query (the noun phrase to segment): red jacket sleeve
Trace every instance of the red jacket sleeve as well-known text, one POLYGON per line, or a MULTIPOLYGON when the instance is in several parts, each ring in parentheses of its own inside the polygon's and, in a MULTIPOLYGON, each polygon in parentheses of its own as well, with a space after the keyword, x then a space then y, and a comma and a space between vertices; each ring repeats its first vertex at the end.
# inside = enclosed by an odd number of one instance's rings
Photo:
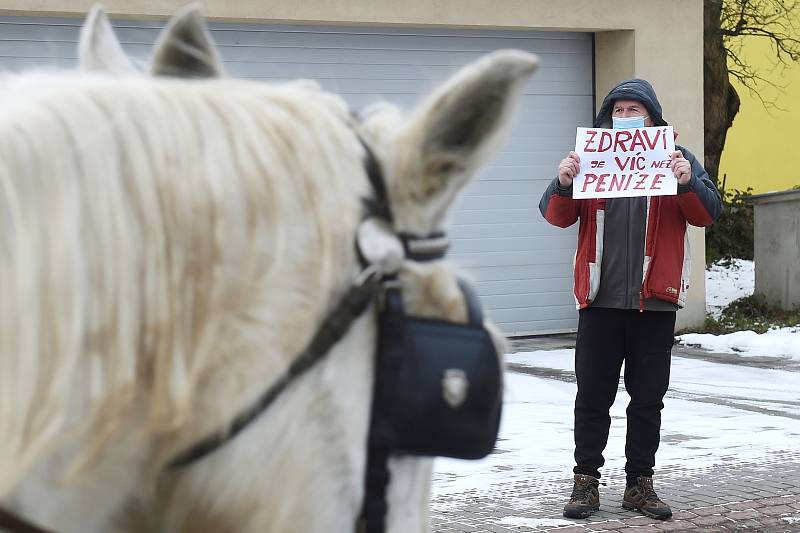
POLYGON ((546 220, 553 225, 564 228, 568 227, 575 223, 579 217, 579 200, 572 199, 572 188, 564 189, 559 186, 558 178, 555 178, 546 189, 543 194, 539 204, 540 211, 546 220))

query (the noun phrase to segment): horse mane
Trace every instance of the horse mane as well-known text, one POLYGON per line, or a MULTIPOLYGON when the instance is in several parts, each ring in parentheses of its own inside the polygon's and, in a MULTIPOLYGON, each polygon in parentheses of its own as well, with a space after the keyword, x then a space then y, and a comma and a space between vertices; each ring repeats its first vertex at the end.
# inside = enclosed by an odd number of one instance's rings
POLYGON ((44 451, 63 435, 83 430, 95 432, 95 452, 114 430, 121 413, 141 409, 149 432, 173 431, 186 421, 198 386, 213 377, 217 369, 239 357, 269 357, 275 375, 282 371, 313 331, 328 303, 346 283, 355 262, 352 238, 360 218, 360 198, 369 193, 362 166, 363 151, 349 127, 349 112, 340 98, 308 88, 257 84, 241 80, 219 79, 186 81, 138 76, 122 77, 65 73, 14 74, 0 81, 0 366, 0 496, 8 491, 44 451))

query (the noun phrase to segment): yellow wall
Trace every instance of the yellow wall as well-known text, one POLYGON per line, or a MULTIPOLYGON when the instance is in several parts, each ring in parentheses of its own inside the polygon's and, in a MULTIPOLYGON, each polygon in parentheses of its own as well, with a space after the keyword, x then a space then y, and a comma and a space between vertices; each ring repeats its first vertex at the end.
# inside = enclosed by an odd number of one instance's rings
POLYGON ((757 97, 750 94, 748 90, 734 81, 735 86, 741 98, 741 106, 728 135, 720 166, 720 183, 723 175, 727 174, 726 188, 744 190, 749 186, 757 193, 785 190, 800 184, 800 151, 797 147, 797 142, 800 137, 796 129, 800 122, 800 63, 786 70, 773 70, 774 54, 766 40, 750 38, 744 51, 746 60, 752 65, 760 69, 763 77, 786 87, 784 94, 767 87, 760 91, 765 100, 774 98, 778 106, 784 109, 767 111, 757 97))

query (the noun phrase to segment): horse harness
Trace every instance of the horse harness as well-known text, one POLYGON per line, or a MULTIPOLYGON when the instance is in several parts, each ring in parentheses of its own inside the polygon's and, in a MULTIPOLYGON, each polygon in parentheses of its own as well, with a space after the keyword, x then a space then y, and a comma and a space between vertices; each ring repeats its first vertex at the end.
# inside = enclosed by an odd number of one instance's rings
MULTIPOLYGON (((168 463, 167 470, 175 471, 187 467, 219 449, 255 421, 287 387, 325 357, 332 347, 345 336, 349 328, 377 298, 379 314, 374 386, 369 429, 364 501, 356 526, 357 533, 381 533, 385 531, 388 508, 386 494, 390 477, 387 460, 393 454, 433 457, 437 456, 477 460, 491 452, 497 439, 502 401, 502 379, 498 354, 489 333, 484 327, 480 304, 468 285, 458 280, 468 308, 468 322, 464 324, 415 317, 405 314, 401 287, 393 273, 386 273, 369 262, 357 246, 363 269, 315 333, 306 347, 281 377, 259 396, 256 401, 234 418, 225 429, 207 436, 179 454, 168 463)), ((365 169, 375 197, 364 199, 366 218, 376 218, 391 227, 393 217, 381 168, 369 146, 362 141, 366 152, 365 169)), ((428 235, 394 234, 402 243, 407 260, 422 262, 443 259, 449 244, 443 232, 428 235)), ((0 529, 15 533, 52 533, 10 512, 0 508, 0 529)))

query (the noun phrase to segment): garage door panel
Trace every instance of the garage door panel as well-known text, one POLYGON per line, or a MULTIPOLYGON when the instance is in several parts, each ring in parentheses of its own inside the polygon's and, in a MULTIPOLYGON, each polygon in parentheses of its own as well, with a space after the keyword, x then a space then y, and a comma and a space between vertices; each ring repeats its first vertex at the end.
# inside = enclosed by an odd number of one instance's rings
POLYGON ((587 70, 592 68, 593 61, 591 55, 587 56, 583 54, 563 54, 546 53, 542 54, 538 54, 540 59, 540 66, 546 69, 550 68, 573 69, 587 70))
POLYGON ((520 107, 514 116, 516 123, 551 123, 555 125, 568 126, 564 120, 564 116, 576 115, 580 121, 592 122, 593 104, 591 100, 587 100, 586 96, 583 92, 579 94, 567 94, 551 95, 547 100, 524 94, 520 99, 520 107))
POLYGON ((552 32, 489 30, 482 29, 468 30, 442 28, 357 26, 265 25, 213 23, 211 27, 216 41, 224 45, 245 45, 270 47, 327 48, 359 49, 376 48, 407 50, 460 51, 465 50, 483 52, 504 48, 533 46, 542 52, 583 54, 591 41, 590 35, 567 32, 552 32))
POLYGON ((561 140, 562 146, 558 146, 556 140, 551 143, 543 142, 541 143, 537 142, 537 136, 544 134, 548 130, 544 125, 540 127, 535 126, 530 129, 531 136, 513 136, 503 142, 502 148, 502 152, 497 154, 498 162, 502 161, 502 155, 507 152, 532 152, 538 155, 543 155, 556 154, 562 156, 558 159, 562 159, 568 150, 574 149, 575 145, 575 126, 572 127, 573 133, 571 136, 561 134, 561 132, 555 131, 553 133, 556 138, 561 140))
MULTIPOLYGON (((402 51, 372 50, 349 51, 344 57, 341 50, 329 49, 262 49, 250 47, 219 47, 226 62, 234 64, 243 62, 267 65, 275 65, 275 69, 282 70, 281 65, 297 65, 296 61, 306 59, 302 64, 313 66, 317 71, 330 72, 333 68, 343 71, 343 78, 364 77, 364 69, 375 69, 379 79, 398 79, 399 77, 424 80, 436 85, 446 80, 455 73, 465 64, 483 56, 485 52, 475 51, 458 52, 461 60, 452 57, 454 53, 419 51, 411 55, 402 51), (429 62, 421 63, 417 60, 425 55, 429 62), (441 57, 430 57, 433 53, 441 57), (403 68, 399 73, 397 67, 403 68), (389 72, 394 68, 394 73, 389 72)), ((568 68, 555 68, 548 66, 547 62, 568 63, 571 57, 548 57, 554 54, 541 54, 537 52, 539 59, 538 80, 532 78, 531 83, 540 82, 584 82, 584 86, 575 86, 574 92, 555 93, 560 95, 585 94, 585 83, 591 84, 591 79, 584 76, 569 76, 574 70, 585 66, 581 60, 573 60, 576 64, 568 68)), ((146 45, 122 43, 126 50, 146 45)), ((292 70, 286 70, 286 75, 292 77, 292 70)), ((526 95, 532 91, 523 91, 526 95)), ((299 73, 301 77, 308 74, 299 73)))
POLYGON ((525 169, 526 174, 512 172, 504 178, 502 173, 488 172, 483 172, 482 180, 490 180, 494 179, 505 180, 527 180, 540 181, 542 176, 547 176, 555 171, 550 165, 543 165, 534 152, 506 152, 496 154, 490 161, 492 169, 497 168, 521 168, 525 169), (528 175, 527 172, 533 173, 528 175))
MULTIPOLYGON (((506 165, 511 164, 504 155, 509 152, 511 153, 536 154, 543 151, 562 151, 565 145, 575 147, 575 131, 568 135, 546 124, 533 123, 527 124, 515 122, 510 131, 511 138, 502 147, 500 152, 494 156, 497 160, 498 165, 506 165), (524 148, 524 150, 515 150, 515 148, 524 148)), ((533 159, 537 163, 541 164, 541 160, 533 159)))
MULTIPOLYGON (((287 56, 279 50, 263 49, 256 58, 251 54, 234 54, 238 56, 244 55, 247 59, 233 60, 229 52, 230 48, 223 47, 222 50, 229 68, 237 69, 242 64, 264 65, 262 72, 282 72, 283 76, 290 78, 307 77, 310 68, 318 78, 352 79, 368 78, 373 79, 415 79, 437 85, 457 72, 462 65, 457 63, 451 65, 406 63, 401 65, 386 63, 374 63, 368 64, 352 62, 351 57, 344 57, 340 54, 335 61, 321 61, 322 57, 318 56, 313 60, 301 65, 287 61, 287 56), (398 66, 402 66, 403 70, 398 70, 398 66)), ((591 84, 591 77, 572 75, 578 69, 572 68, 551 68, 541 64, 534 79, 530 83, 558 83, 583 82, 583 85, 572 85, 573 93, 562 91, 553 95, 558 97, 568 96, 572 94, 585 95, 586 83, 591 84)), ((479 58, 483 53, 474 53, 473 58, 479 58)), ((133 45, 125 44, 126 50, 133 45)))
MULTIPOLYGON (((494 296, 486 296, 485 298, 503 295, 524 294, 529 294, 536 295, 550 292, 555 293, 560 293, 564 299, 571 298, 572 290, 572 270, 562 273, 564 277, 558 278, 552 277, 545 279, 508 280, 486 281, 477 282, 476 287, 481 291, 494 296), (564 297, 563 293, 569 293, 564 297)), ((559 303, 563 303, 563 298, 559 303)))
POLYGON ((527 321, 563 319, 568 319, 576 314, 575 306, 573 305, 546 306, 540 307, 529 307, 523 311, 516 309, 503 309, 495 310, 491 313, 495 320, 502 322, 527 321))
MULTIPOLYGON (((315 75, 314 79, 318 80, 323 87, 329 90, 344 94, 355 93, 366 93, 379 95, 402 94, 414 94, 421 98, 429 94, 439 83, 421 78, 405 79, 344 78, 323 77, 315 75)), ((290 81, 299 77, 294 75, 286 75, 283 71, 279 77, 273 68, 274 64, 263 64, 255 65, 251 63, 240 65, 233 65, 227 69, 233 76, 276 82, 290 81)), ((542 82, 538 81, 527 86, 526 93, 540 95, 557 94, 565 90, 577 90, 585 82, 542 82)))
MULTIPOLYGON (((451 217, 451 235, 461 237, 469 236, 471 231, 478 231, 482 228, 495 228, 492 234, 485 234, 486 237, 513 235, 518 232, 530 235, 531 223, 541 222, 541 215, 537 209, 533 209, 529 207, 524 208, 512 209, 480 210, 462 210, 454 212, 451 217)), ((549 225, 543 226, 553 228, 545 232, 537 232, 537 234, 550 234, 557 231, 562 236, 561 229, 549 225)), ((481 237, 480 233, 474 236, 481 237)))
POLYGON ((571 289, 561 291, 539 291, 526 293, 522 292, 511 294, 504 294, 500 295, 496 294, 482 297, 482 302, 487 310, 496 311, 509 311, 518 310, 522 313, 526 312, 534 301, 538 307, 546 306, 551 307, 562 305, 564 301, 572 297, 571 289))
MULTIPOLYGON (((531 223, 525 221, 517 223, 503 221, 505 210, 498 210, 493 212, 487 212, 483 220, 489 220, 489 223, 481 223, 479 218, 473 216, 465 223, 451 225, 450 234, 453 240, 473 239, 484 240, 500 238, 531 237, 557 237, 561 243, 561 247, 568 247, 574 249, 575 240, 565 239, 565 231, 547 224, 531 229, 531 223)), ((536 215, 531 217, 541 217, 537 209, 515 210, 516 211, 535 211, 536 215)), ((576 230, 570 233, 577 234, 576 230)))
MULTIPOLYGON (((506 333, 529 333, 573 330, 578 322, 571 291, 576 226, 563 230, 548 225, 537 210, 541 193, 554 177, 556 164, 574 145, 575 126, 590 126, 593 112, 592 38, 589 34, 519 30, 303 25, 294 26, 212 22, 211 29, 231 76, 265 80, 318 79, 324 88, 340 93, 356 112, 384 99, 406 109, 413 109, 429 91, 465 64, 497 48, 518 48, 540 54, 540 69, 525 87, 504 142, 456 204, 451 218, 452 262, 467 269, 487 307, 487 313, 506 333)), ((15 70, 31 67, 74 67, 81 19, 0 17, 0 69, 15 70)), ((163 22, 151 21, 114 21, 115 28, 126 52, 143 62, 149 55, 163 22)))
POLYGON ((464 267, 493 265, 494 266, 532 266, 556 263, 564 264, 568 261, 571 262, 574 255, 574 248, 570 248, 528 251, 515 251, 468 253, 460 253, 455 249, 450 255, 453 262, 464 267))
POLYGON ((559 279, 565 272, 572 272, 571 259, 568 264, 562 260, 549 263, 540 263, 536 265, 515 265, 511 266, 495 265, 476 265, 468 269, 468 273, 471 279, 477 282, 492 281, 514 281, 536 279, 554 280, 559 279))
POLYGON ((75 58, 77 53, 76 50, 77 44, 73 42, 55 41, 50 41, 43 45, 32 47, 32 43, 28 41, 24 41, 0 39, 0 55, 10 57, 48 57, 75 58))
MULTIPOLYGON (((262 73, 280 72, 283 77, 290 78, 307 77, 310 69, 315 73, 315 79, 364 79, 397 80, 413 79, 433 84, 437 84, 447 79, 459 70, 460 65, 432 65, 408 64, 400 71, 396 65, 382 64, 366 64, 347 62, 344 57, 337 62, 324 63, 316 61, 300 65, 284 61, 279 51, 265 49, 259 58, 246 61, 232 61, 226 57, 229 70, 242 70, 246 73, 248 64, 263 65, 262 73)), ((583 86, 574 86, 575 91, 583 94, 587 83, 591 84, 591 73, 586 74, 576 69, 540 67, 530 83, 552 83, 583 82, 583 86)), ((539 112, 553 109, 549 106, 538 105, 539 112)), ((577 99, 576 103, 584 104, 583 99, 577 99)), ((557 95, 562 96, 566 93, 561 91, 557 95)))
MULTIPOLYGON (((535 183, 537 187, 534 192, 539 195, 556 175, 557 162, 566 155, 566 151, 556 160, 550 161, 545 165, 528 166, 526 165, 507 165, 503 167, 491 167, 478 172, 479 179, 474 183, 481 182, 512 182, 531 181, 535 183), (543 175, 546 179, 540 179, 543 175)), ((468 194, 468 187, 464 189, 468 194)))
MULTIPOLYGON (((43 41, 77 46, 79 32, 82 21, 76 21, 72 24, 47 24, 41 25, 32 23, 22 24, 0 23, 0 34, 2 40, 7 41, 30 42, 39 42, 43 41)), ((119 40, 126 49, 134 45, 150 47, 159 36, 161 29, 157 27, 144 29, 138 28, 128 28, 116 26, 115 32, 119 40)))
MULTIPOLYGON (((243 31, 221 29, 217 28, 214 32, 215 41, 222 46, 229 46, 265 48, 282 50, 288 48, 332 49, 351 50, 390 50, 436 52, 474 52, 483 53, 497 49, 507 48, 514 45, 506 38, 486 35, 478 36, 463 36, 427 34, 388 28, 379 33, 366 33, 357 28, 342 27, 336 32, 270 30, 270 29, 243 31)), ((537 41, 536 48, 541 53, 566 54, 581 54, 585 48, 585 39, 567 39, 556 41, 544 38, 537 41)))
MULTIPOLYGON (((215 22, 211 24, 213 32, 221 31, 246 32, 273 31, 292 32, 322 34, 346 34, 351 35, 357 40, 363 37, 371 37, 389 34, 394 35, 410 35, 459 38, 502 37, 507 39, 506 43, 512 43, 519 39, 525 42, 529 42, 542 39, 551 41, 566 40, 591 41, 590 34, 561 31, 523 30, 496 30, 485 28, 475 28, 467 29, 436 26, 425 27, 399 26, 340 25, 330 26, 319 24, 300 24, 294 25, 215 22)), ((133 21, 128 24, 147 26, 159 24, 149 21, 133 21)), ((126 24, 124 20, 119 24, 126 24)))
POLYGON ((75 64, 75 58, 58 58, 37 56, 19 57, 4 57, 0 53, 0 71, 19 72, 29 69, 35 64, 37 68, 56 69, 66 69, 73 68, 75 64))
MULTIPOLYGON (((553 117, 552 113, 548 114, 548 111, 559 111, 562 119, 554 122, 564 125, 564 114, 572 115, 574 110, 584 111, 593 110, 593 103, 585 98, 587 95, 585 90, 578 94, 569 94, 565 93, 554 95, 545 100, 528 95, 523 94, 520 98, 521 106, 518 111, 514 116, 519 120, 524 121, 529 119, 535 122, 553 117)), ((581 113, 574 113, 580 116, 580 120, 587 120, 591 121, 593 115, 585 116, 581 113)))
MULTIPOLYGON (((511 183, 515 183, 522 187, 522 182, 528 181, 533 182, 534 188, 527 191, 532 194, 540 194, 546 187, 550 180, 533 180, 532 177, 537 176, 547 176, 551 174, 555 177, 555 169, 557 168, 555 164, 551 164, 537 170, 531 166, 521 165, 500 165, 494 166, 490 165, 478 172, 479 180, 465 188, 464 194, 468 196, 475 195, 473 187, 480 183, 482 188, 489 187, 490 192, 492 184, 511 183)), ((561 153, 558 161, 565 156, 567 152, 561 153)), ((556 151, 548 151, 552 154, 556 151)), ((497 161, 496 157, 492 162, 497 161)), ((522 188, 519 192, 523 192, 522 188)))
POLYGON ((0 35, 2 40, 10 39, 23 40, 35 42, 51 40, 71 40, 77 42, 78 31, 83 22, 81 19, 55 19, 35 17, 0 17, 0 35))
POLYGON ((495 180, 491 182, 477 181, 469 185, 464 192, 464 196, 473 196, 486 197, 492 195, 523 194, 537 194, 541 193, 541 184, 537 181, 525 179, 525 175, 530 173, 530 169, 523 166, 515 166, 513 167, 503 167, 513 171, 516 176, 521 179, 513 180, 495 180))
MULTIPOLYGON (((284 62, 277 51, 265 50, 263 60, 256 63, 264 74, 276 72, 280 72, 282 77, 291 79, 296 78, 308 77, 309 72, 313 72, 315 79, 323 80, 328 79, 361 79, 384 80, 416 80, 427 83, 437 80, 445 80, 457 71, 459 67, 453 66, 425 65, 408 65, 403 69, 398 69, 397 65, 389 65, 385 64, 371 65, 341 61, 333 63, 312 62, 307 64, 296 64, 284 62)), ((248 74, 248 66, 253 62, 233 62, 226 59, 230 71, 238 70, 248 74)), ((414 92, 419 92, 417 87, 414 92)))
POLYGON ((489 238, 454 239, 452 250, 453 254, 462 253, 473 253, 506 252, 510 250, 521 251, 539 252, 543 249, 554 250, 567 249, 571 254, 575 248, 564 242, 560 235, 551 235, 549 236, 534 236, 514 237, 508 236, 489 238))
MULTIPOLYGON (((414 94, 421 98, 429 94, 439 83, 428 80, 414 79, 387 79, 351 78, 344 79, 324 78, 315 77, 325 89, 343 94, 356 93, 367 93, 379 95, 404 94, 414 94)), ((242 66, 228 69, 233 76, 276 82, 290 81, 297 78, 297 76, 275 76, 273 71, 266 64, 257 68, 250 63, 242 66)), ((529 85, 526 89, 526 94, 546 95, 559 93, 564 90, 576 89, 585 82, 537 82, 529 85)))
MULTIPOLYGON (((346 51, 346 61, 370 65, 392 65, 425 64, 457 65, 467 63, 482 54, 481 53, 464 51, 449 52, 416 50, 407 51, 386 49, 351 49, 346 51)), ((343 63, 344 53, 343 49, 301 48, 284 48, 266 51, 270 55, 280 55, 281 62, 300 63, 343 63)), ((220 48, 226 61, 250 61, 259 56, 263 56, 265 51, 247 47, 224 46, 220 48)))
POLYGON ((517 336, 551 334, 566 332, 573 332, 577 330, 577 321, 573 318, 565 318, 561 319, 544 319, 535 321, 513 322, 508 322, 504 323, 508 335, 517 336))
POLYGON ((538 194, 520 194, 518 195, 494 195, 480 198, 472 196, 461 197, 457 201, 456 206, 460 209, 488 209, 511 208, 530 208, 538 205, 540 199, 538 194))
MULTIPOLYGON (((354 63, 370 65, 429 65, 452 66, 454 71, 459 67, 483 55, 486 51, 472 50, 442 51, 438 50, 400 50, 385 48, 354 48, 346 50, 339 48, 283 48, 266 50, 256 47, 221 46, 220 49, 226 61, 248 61, 259 58, 275 61, 278 56, 281 62, 310 64, 311 63, 354 63)), ((576 54, 567 54, 541 53, 537 52, 543 69, 556 64, 573 68, 583 68, 587 66, 585 58, 576 54)), ((142 45, 132 44, 124 46, 138 47, 142 45)))

